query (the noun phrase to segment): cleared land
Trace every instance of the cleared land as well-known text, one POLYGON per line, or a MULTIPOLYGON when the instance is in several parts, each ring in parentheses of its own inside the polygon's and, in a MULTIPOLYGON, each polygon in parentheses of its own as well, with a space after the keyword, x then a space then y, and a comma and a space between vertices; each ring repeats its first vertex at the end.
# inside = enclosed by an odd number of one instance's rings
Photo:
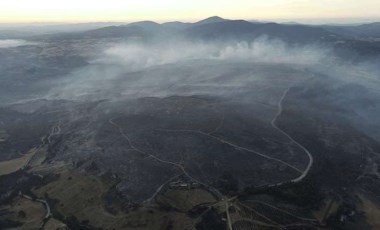
POLYGON ((80 221, 89 221, 90 225, 98 227, 106 227, 111 225, 120 217, 107 213, 103 206, 103 199, 102 197, 112 185, 112 181, 108 181, 103 178, 98 178, 94 176, 87 176, 67 170, 59 171, 59 178, 55 181, 33 191, 37 196, 42 197, 47 194, 49 198, 59 201, 53 208, 66 217, 75 216, 80 221))
POLYGON ((369 225, 374 229, 380 229, 380 207, 379 207, 376 205, 369 199, 364 195, 362 194, 360 194, 358 195, 360 200, 359 205, 360 210, 364 212, 365 212, 366 220, 369 225))
POLYGON ((176 230, 195 229, 192 219, 188 217, 185 213, 170 212, 162 211, 155 209, 148 208, 146 209, 142 209, 138 211, 134 212, 129 215, 123 220, 124 224, 120 225, 122 229, 147 230, 155 229, 160 230, 164 230, 169 229, 176 230))
POLYGON ((8 213, 5 218, 13 221, 22 223, 22 225, 16 229, 39 229, 43 221, 45 214, 45 207, 41 203, 32 201, 24 198, 18 197, 8 206, 5 207, 8 213))
POLYGON ((52 218, 50 218, 46 223, 44 226, 44 230, 54 230, 65 227, 66 225, 64 224, 60 221, 56 219, 52 218))
POLYGON ((35 153, 35 149, 31 149, 27 154, 23 155, 19 158, 11 160, 5 161, 0 162, 0 176, 9 174, 17 171, 26 165, 34 155, 35 153))
POLYGON ((160 194, 157 198, 157 202, 162 204, 166 206, 169 206, 176 209, 181 211, 185 211, 189 210, 195 206, 201 204, 213 203, 217 201, 213 195, 203 189, 192 189, 188 190, 182 189, 173 189, 175 190, 170 190, 161 195, 160 194))
POLYGON ((29 164, 32 168, 41 165, 46 158, 47 154, 47 146, 45 146, 41 148, 36 151, 35 155, 34 155, 29 164))
POLYGON ((330 198, 325 201, 323 206, 318 210, 313 212, 313 213, 315 217, 319 222, 323 224, 329 217, 337 212, 340 204, 340 202, 336 201, 331 198, 330 198))

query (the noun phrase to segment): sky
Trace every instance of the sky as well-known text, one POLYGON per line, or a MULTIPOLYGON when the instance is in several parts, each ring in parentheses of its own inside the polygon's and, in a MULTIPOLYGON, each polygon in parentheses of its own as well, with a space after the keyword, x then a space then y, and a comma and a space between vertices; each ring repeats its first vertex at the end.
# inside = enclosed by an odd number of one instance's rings
POLYGON ((226 18, 232 19, 285 20, 334 20, 341 21, 355 19, 380 19, 380 0, 268 0, 162 0, 158 1, 150 0, 0 0, 0 23, 20 23, 43 22, 78 22, 113 21, 125 21, 152 20, 161 22, 174 20, 193 21, 216 15, 226 18))

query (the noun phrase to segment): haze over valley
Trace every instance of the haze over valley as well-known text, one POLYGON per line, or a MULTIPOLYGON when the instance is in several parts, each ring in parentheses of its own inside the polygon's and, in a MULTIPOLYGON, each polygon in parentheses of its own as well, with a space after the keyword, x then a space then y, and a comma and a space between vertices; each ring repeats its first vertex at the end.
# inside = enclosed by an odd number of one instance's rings
POLYGON ((131 23, 96 23, 40 27, 32 32, 22 26, 0 31, 0 228, 9 229, 298 229, 379 229, 380 196, 380 23, 353 25, 311 25, 226 19, 215 16, 194 23, 177 21, 162 23, 143 21, 131 23))

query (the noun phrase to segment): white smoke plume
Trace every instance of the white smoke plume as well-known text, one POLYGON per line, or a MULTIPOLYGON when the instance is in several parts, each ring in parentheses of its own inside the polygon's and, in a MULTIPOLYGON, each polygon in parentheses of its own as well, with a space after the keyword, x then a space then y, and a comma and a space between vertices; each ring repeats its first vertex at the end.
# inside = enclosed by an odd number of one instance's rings
POLYGON ((9 39, 5 39, 7 40, 0 40, 0 48, 10 48, 22 46, 31 45, 36 45, 37 43, 27 41, 23 40, 9 39))

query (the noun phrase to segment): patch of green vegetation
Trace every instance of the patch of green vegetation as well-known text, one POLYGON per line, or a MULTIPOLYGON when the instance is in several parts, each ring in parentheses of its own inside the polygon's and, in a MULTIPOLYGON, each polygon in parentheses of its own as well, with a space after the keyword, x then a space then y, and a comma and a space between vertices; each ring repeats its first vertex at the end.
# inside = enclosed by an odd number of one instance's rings
POLYGON ((30 200, 24 198, 18 197, 14 199, 10 205, 0 207, 2 210, 6 210, 6 214, 0 217, 0 226, 15 227, 18 229, 39 229, 44 219, 45 213, 45 208, 41 203, 30 200))
POLYGON ((100 178, 93 176, 87 176, 76 172, 65 170, 60 172, 60 176, 50 183, 49 183, 32 191, 39 197, 48 197, 49 199, 54 201, 53 211, 59 219, 64 220, 71 216, 77 218, 80 223, 83 221, 89 220, 89 225, 102 228, 107 228, 123 216, 110 215, 104 208, 103 196, 113 184, 112 180, 105 178, 100 178))
POLYGON ((197 189, 171 189, 167 191, 163 194, 158 196, 157 202, 161 204, 182 212, 186 212, 191 209, 195 206, 202 204, 213 203, 217 201, 214 196, 207 191, 198 187, 197 189))

